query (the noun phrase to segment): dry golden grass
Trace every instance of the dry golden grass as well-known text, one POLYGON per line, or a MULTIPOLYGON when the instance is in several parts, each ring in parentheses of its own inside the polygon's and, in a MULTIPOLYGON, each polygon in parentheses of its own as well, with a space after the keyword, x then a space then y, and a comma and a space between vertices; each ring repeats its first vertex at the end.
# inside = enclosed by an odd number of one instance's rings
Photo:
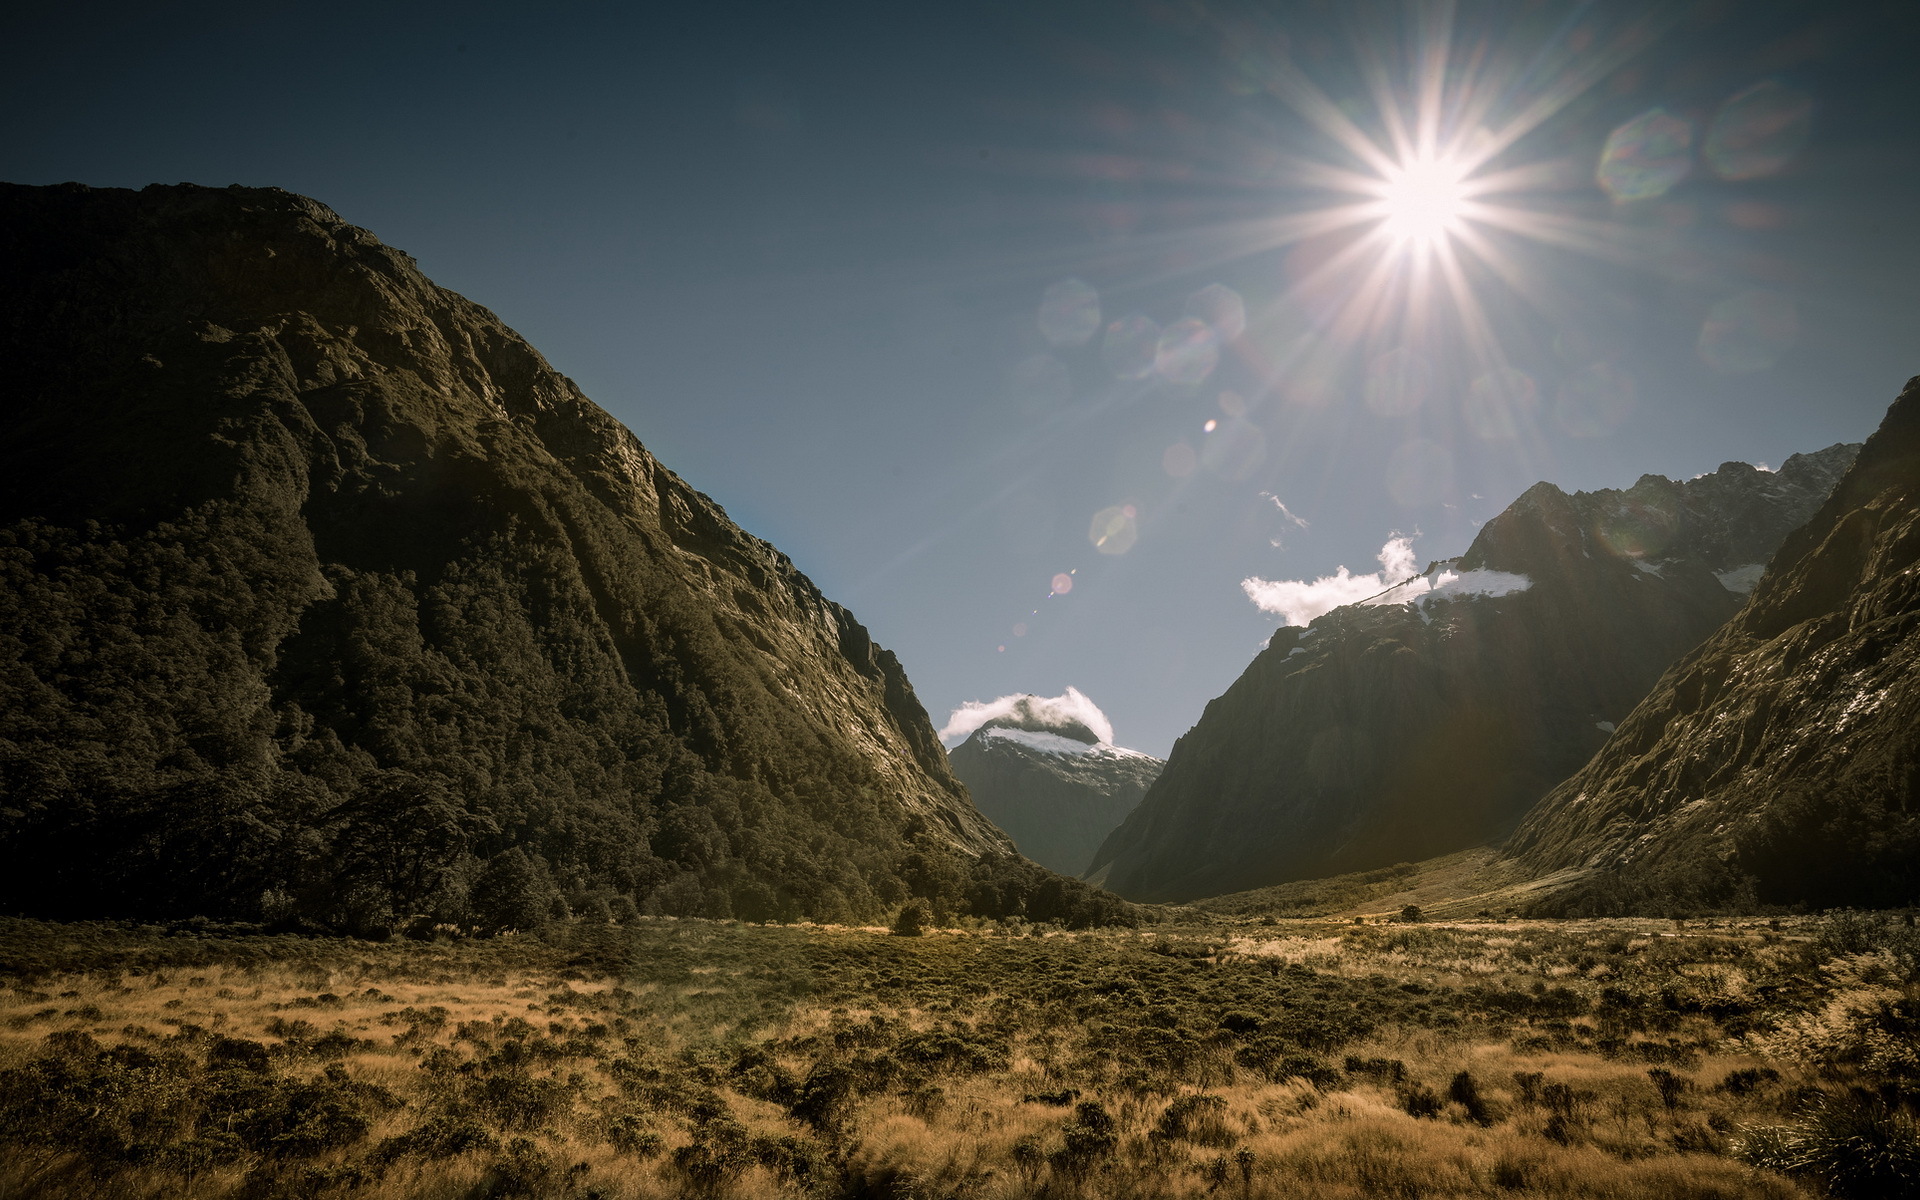
MULTIPOLYGON (((1794 1104, 1845 1087, 1850 1069, 1831 1058, 1755 1052, 1801 1013, 1820 1020, 1859 972, 1782 999, 1786 979, 1810 961, 1807 941, 1756 924, 1679 932, 1668 922, 1515 923, 1408 930, 1327 925, 1210 927, 1033 939, 954 931, 908 940, 878 933, 664 922, 593 935, 626 957, 588 962, 567 936, 442 947, 312 942, 297 963, 124 932, 64 970, 40 941, 0 992, 0 1112, 6 1112, 0 1200, 87 1195, 106 1198, 783 1196, 914 1197, 1553 1197, 1662 1199, 1815 1195, 1800 1181, 1747 1166, 1728 1153, 1744 1127, 1789 1120, 1794 1104), (316 1150, 208 1141, 219 1058, 240 1042, 266 1048, 258 1077, 280 1086, 374 1085, 397 1103, 365 1101, 363 1123, 316 1150), (97 1121, 136 1132, 96 1142, 43 1092, 89 1087, 85 1102, 110 1107, 171 1070, 180 1084, 158 1134, 103 1108, 97 1121), (1247 1047, 1283 1028, 1304 1051, 1297 1069, 1264 1067, 1247 1047), (1370 1014, 1347 1033, 1297 1032, 1312 1004, 1370 1014), (469 1146, 435 1158, 417 1131, 459 1118, 475 1135, 469 1146), (1761 1083, 1730 1090, 1723 1081, 1744 1070, 1761 1083), (1623 995, 1649 1007, 1622 1023, 1623 995), (1768 1006, 1738 1004, 1767 988, 1768 1006)), ((41 935, 15 923, 15 943, 41 935)))

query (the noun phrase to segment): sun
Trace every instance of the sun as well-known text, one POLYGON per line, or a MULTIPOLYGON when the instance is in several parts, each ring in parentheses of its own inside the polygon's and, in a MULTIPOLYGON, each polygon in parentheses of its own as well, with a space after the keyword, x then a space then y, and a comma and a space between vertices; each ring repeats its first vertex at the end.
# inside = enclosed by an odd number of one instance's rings
POLYGON ((1385 174, 1379 186, 1379 212, 1385 232, 1396 241, 1420 249, 1433 248, 1463 230, 1467 212, 1466 166, 1456 160, 1441 156, 1421 156, 1393 165, 1385 174))

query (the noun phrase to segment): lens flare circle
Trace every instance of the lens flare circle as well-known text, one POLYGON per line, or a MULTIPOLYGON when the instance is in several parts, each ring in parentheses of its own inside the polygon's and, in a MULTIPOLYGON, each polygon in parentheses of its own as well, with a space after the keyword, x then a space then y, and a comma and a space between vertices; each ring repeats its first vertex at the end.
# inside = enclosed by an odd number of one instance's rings
POLYGON ((1138 538, 1136 511, 1132 505, 1119 505, 1102 509, 1093 516, 1089 532, 1089 540, 1098 552, 1107 555, 1123 555, 1132 549, 1138 538))

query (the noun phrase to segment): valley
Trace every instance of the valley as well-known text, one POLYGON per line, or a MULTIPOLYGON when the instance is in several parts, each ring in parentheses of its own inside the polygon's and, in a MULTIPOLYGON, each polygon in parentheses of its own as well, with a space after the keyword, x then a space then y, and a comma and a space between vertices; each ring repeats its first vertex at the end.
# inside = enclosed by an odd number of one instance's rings
POLYGON ((891 1200, 1135 1197, 1897 1197, 1920 1178, 1920 891, 1920 380, 1911 381, 1867 442, 1588 493, 1539 482, 1483 525, 1465 552, 1278 629, 1164 760, 1115 744, 1112 724, 1079 689, 966 702, 939 732, 897 657, 775 547, 745 531, 495 317, 318 202, 273 188, 1 186, 0 353, 10 396, 0 453, 0 1200, 791 1197, 891 1200))

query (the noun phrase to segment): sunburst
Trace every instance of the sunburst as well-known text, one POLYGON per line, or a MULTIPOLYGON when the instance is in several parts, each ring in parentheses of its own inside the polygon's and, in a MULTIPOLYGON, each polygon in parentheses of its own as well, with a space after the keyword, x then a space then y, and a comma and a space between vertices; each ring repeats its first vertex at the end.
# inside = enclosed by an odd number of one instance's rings
POLYGON ((1328 234, 1347 233, 1349 242, 1294 285, 1306 291, 1334 284, 1344 300, 1322 329, 1338 345, 1436 340, 1446 329, 1449 353, 1479 372, 1504 370, 1508 359, 1473 281, 1496 282, 1537 300, 1538 290, 1519 245, 1523 240, 1616 258, 1622 255, 1617 228, 1540 202, 1563 165, 1546 161, 1511 162, 1516 145, 1652 41, 1656 31, 1646 23, 1622 28, 1601 48, 1538 48, 1526 57, 1455 45, 1453 5, 1439 2, 1413 9, 1404 54, 1391 64, 1377 49, 1390 38, 1373 34, 1355 44, 1375 112, 1371 132, 1289 60, 1269 63, 1267 88, 1328 141, 1332 155, 1287 159, 1288 182, 1329 196, 1329 203, 1295 207, 1269 220, 1260 241, 1273 248, 1328 234))

